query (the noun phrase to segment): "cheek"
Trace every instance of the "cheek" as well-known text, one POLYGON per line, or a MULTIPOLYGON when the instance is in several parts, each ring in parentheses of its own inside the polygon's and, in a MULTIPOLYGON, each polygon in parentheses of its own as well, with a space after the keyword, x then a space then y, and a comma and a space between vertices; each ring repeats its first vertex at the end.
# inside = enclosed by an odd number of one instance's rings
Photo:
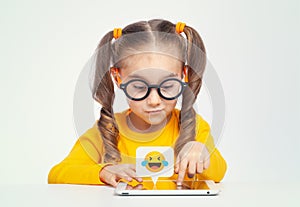
POLYGON ((169 100, 171 101, 167 101, 166 103, 170 108, 174 108, 176 106, 177 102, 177 100, 169 100))
POLYGON ((142 109, 143 102, 142 104, 143 101, 133 101, 129 99, 127 99, 128 104, 130 108, 134 111, 140 111, 138 110, 142 109))

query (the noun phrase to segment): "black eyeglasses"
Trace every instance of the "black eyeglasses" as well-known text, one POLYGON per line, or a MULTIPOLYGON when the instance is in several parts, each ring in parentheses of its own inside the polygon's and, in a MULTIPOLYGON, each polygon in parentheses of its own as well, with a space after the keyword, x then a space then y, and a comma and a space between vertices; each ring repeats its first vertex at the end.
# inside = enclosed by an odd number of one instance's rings
POLYGON ((152 88, 156 88, 159 95, 161 97, 167 100, 173 100, 179 97, 182 93, 187 85, 187 84, 175 78, 170 78, 163 81, 158 85, 153 85, 149 84, 145 81, 140 79, 134 79, 122 84, 120 84, 120 87, 124 92, 128 98, 135 101, 139 101, 143 100, 148 97, 152 88))

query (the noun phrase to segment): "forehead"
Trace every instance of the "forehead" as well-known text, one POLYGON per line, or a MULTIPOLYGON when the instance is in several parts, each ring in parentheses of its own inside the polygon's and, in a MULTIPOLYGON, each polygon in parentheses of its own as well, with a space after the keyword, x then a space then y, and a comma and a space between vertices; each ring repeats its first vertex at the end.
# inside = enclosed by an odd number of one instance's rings
POLYGON ((143 54, 134 55, 125 59, 123 66, 120 71, 123 79, 130 78, 130 76, 139 76, 145 79, 152 80, 157 79, 163 76, 169 76, 172 74, 179 74, 182 72, 183 64, 182 62, 175 58, 167 55, 154 53, 149 53, 143 54))

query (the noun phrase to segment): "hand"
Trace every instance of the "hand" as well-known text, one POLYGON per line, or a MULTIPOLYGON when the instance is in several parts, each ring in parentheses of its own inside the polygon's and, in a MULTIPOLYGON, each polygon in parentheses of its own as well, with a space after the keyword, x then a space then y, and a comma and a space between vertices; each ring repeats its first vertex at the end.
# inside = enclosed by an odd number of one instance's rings
POLYGON ((187 169, 188 171, 188 175, 191 179, 195 174, 196 173, 202 173, 203 171, 204 170, 208 168, 210 164, 209 153, 205 145, 197 141, 191 141, 187 143, 186 143, 179 153, 176 160, 175 169, 175 173, 178 173, 177 184, 180 186, 183 180, 187 169))
POLYGON ((118 182, 120 179, 124 179, 130 182, 134 179, 139 182, 142 182, 142 178, 136 176, 136 174, 135 165, 131 164, 120 164, 116 165, 108 165, 103 168, 102 169, 99 174, 100 178, 100 180, 106 183, 115 187, 116 187, 118 182))

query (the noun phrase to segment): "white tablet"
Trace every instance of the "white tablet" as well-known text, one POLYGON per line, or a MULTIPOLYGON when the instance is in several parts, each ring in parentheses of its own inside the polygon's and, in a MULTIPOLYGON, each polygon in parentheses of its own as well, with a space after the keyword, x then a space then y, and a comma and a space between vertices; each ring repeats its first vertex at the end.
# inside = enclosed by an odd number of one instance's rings
POLYGON ((149 180, 145 180, 143 183, 135 185, 130 185, 124 182, 119 182, 115 190, 115 194, 124 196, 137 195, 216 195, 221 191, 217 187, 214 182, 210 180, 190 181, 184 181, 181 186, 177 186, 176 181, 168 180, 158 180, 155 186, 154 186, 153 182, 149 180))

